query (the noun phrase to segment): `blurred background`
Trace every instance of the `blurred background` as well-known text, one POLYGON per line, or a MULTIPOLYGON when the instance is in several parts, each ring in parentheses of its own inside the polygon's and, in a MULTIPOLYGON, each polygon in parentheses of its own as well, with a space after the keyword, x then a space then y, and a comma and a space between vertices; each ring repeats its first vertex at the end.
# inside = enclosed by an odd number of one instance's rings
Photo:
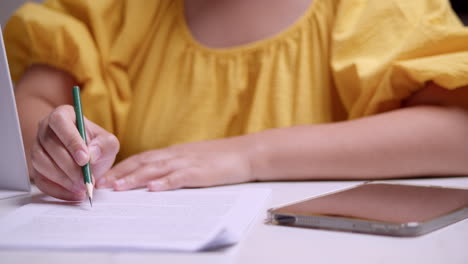
MULTIPOLYGON (((0 24, 3 26, 6 22, 15 9, 16 9, 22 4, 28 1, 24 0, 0 0, 0 24)), ((451 0, 452 4, 454 8, 465 23, 465 25, 468 25, 468 0, 451 0)), ((29 0, 35 2, 42 2, 42 0, 29 0)), ((386 1, 384 0, 375 0, 378 1, 386 1)), ((96 0, 94 1, 100 1, 96 0)), ((168 1, 164 0, 162 1, 168 1)), ((81 0, 76 0, 79 1, 81 0)), ((410 1, 412 0, 407 0, 410 1)))
MULTIPOLYGON (((0 24, 3 26, 14 11, 16 9, 24 3, 29 1, 25 0, 0 0, 0 24)), ((42 2, 42 0, 31 0, 28 2, 42 2)))
POLYGON ((452 0, 452 5, 466 25, 468 26, 468 0, 452 0))

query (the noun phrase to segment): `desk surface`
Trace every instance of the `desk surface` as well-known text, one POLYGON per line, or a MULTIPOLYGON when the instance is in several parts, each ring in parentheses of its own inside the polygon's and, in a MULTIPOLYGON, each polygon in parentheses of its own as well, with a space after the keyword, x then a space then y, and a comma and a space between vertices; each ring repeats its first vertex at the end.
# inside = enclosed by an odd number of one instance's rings
MULTIPOLYGON (((253 183, 229 186, 223 188, 239 188, 254 187, 271 188, 272 196, 265 209, 256 220, 247 234, 240 243, 234 246, 209 252, 193 253, 160 253, 111 252, 99 251, 94 252, 60 251, 32 251, 28 250, 6 251, 0 250, 0 263, 97 263, 101 264, 110 263, 204 263, 305 263, 400 263, 439 263, 464 264, 468 263, 468 252, 467 248, 468 234, 468 220, 463 221, 421 237, 411 238, 401 238, 318 230, 276 226, 264 224, 267 208, 274 207, 290 202, 352 186, 361 183, 357 181, 345 182, 337 181, 333 182, 293 182, 253 183)), ((459 178, 398 180, 398 182, 427 185, 436 185, 468 188, 468 176, 459 178)), ((0 217, 21 205, 28 202, 28 197, 0 200, 0 217)), ((36 188, 32 194, 38 193, 36 188)))

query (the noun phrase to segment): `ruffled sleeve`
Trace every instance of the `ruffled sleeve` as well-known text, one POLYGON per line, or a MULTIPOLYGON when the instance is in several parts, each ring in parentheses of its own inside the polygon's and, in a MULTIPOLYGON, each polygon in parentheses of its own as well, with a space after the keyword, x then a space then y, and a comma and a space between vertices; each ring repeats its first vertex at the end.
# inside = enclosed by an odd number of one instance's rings
POLYGON ((337 16, 332 35, 332 56, 331 63, 334 79, 340 98, 348 113, 349 118, 356 118, 398 108, 403 100, 431 81, 447 89, 454 89, 468 85, 468 28, 464 27, 446 0, 394 0, 384 1, 362 0, 342 0, 338 6, 337 16))
MULTIPOLYGON (((12 17, 7 24, 4 31, 7 54, 10 64, 12 79, 16 82, 28 66, 36 63, 47 64, 66 71, 73 75, 82 87, 82 95, 84 110, 87 117, 118 136, 122 134, 124 129, 129 105, 132 95, 126 69, 138 45, 134 45, 142 39, 145 23, 140 23, 141 28, 136 29, 126 22, 127 15, 138 17, 136 13, 142 13, 138 9, 141 3, 130 5, 126 1, 108 0, 82 0, 78 1, 68 0, 50 0, 42 4, 28 3, 22 6, 12 17)), ((135 24, 143 21, 136 19, 135 24)))

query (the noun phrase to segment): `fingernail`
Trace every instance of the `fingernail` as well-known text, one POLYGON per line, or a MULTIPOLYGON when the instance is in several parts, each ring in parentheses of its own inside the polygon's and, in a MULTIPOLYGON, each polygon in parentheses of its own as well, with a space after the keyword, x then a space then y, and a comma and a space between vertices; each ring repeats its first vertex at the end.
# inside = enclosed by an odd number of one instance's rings
POLYGON ((126 183, 126 180, 124 179, 119 179, 121 180, 117 180, 115 183, 115 186, 119 188, 122 187, 124 187, 126 183))
POLYGON ((166 181, 161 180, 157 180, 149 183, 149 189, 152 191, 163 191, 167 190, 167 185, 166 181))
POLYGON ((97 146, 91 146, 90 149, 91 162, 93 163, 97 161, 100 157, 101 155, 101 151, 99 147, 97 146))
POLYGON ((82 150, 78 150, 75 155, 77 163, 80 165, 83 165, 87 163, 88 161, 88 155, 82 150))

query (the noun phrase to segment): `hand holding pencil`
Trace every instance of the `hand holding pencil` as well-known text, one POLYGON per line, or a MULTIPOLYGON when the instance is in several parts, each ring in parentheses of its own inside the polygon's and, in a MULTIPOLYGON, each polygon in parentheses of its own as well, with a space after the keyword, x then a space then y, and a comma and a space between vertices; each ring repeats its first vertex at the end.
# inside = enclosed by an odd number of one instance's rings
MULTIPOLYGON (((73 106, 69 105, 63 105, 56 108, 41 121, 39 125, 36 140, 32 149, 31 160, 31 174, 37 187, 42 191, 47 194, 60 199, 77 201, 85 199, 87 189, 83 179, 82 167, 89 163, 89 169, 92 176, 98 178, 108 171, 114 162, 116 156, 119 149, 119 143, 116 137, 99 126, 83 117, 83 124, 86 130, 87 144, 80 134, 76 124, 76 115, 73 106)), ((94 182, 92 178, 88 178, 88 182, 92 185, 87 188, 94 186, 90 182, 94 182)))

